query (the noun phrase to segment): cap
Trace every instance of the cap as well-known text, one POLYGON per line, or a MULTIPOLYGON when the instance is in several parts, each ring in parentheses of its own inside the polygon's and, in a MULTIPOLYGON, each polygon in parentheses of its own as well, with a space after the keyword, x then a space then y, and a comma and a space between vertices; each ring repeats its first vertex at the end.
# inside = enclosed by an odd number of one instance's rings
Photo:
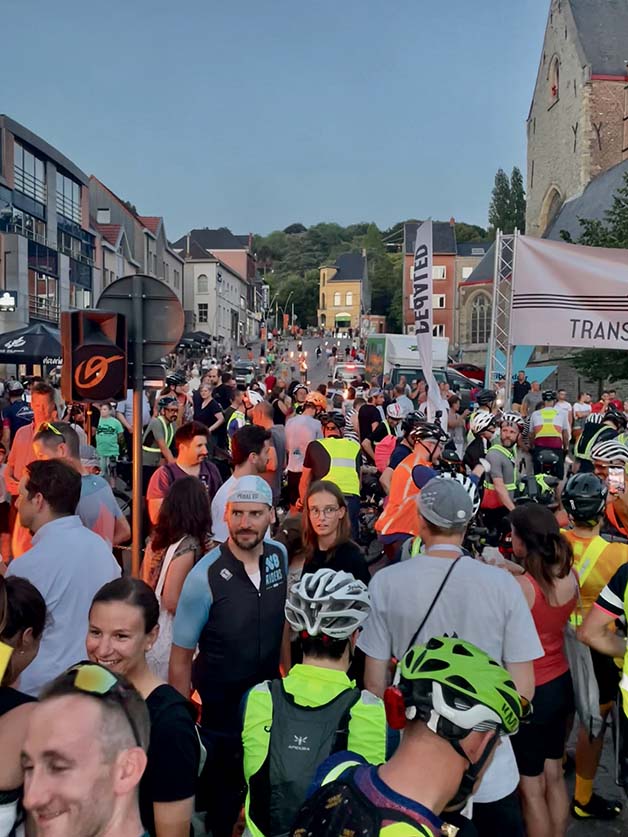
POLYGON ((8 381, 8 392, 23 392, 24 387, 20 381, 14 380, 8 381))
POLYGON ((80 459, 82 464, 86 467, 100 464, 100 458, 97 449, 91 445, 81 444, 80 447, 80 459))
POLYGON ((418 502, 420 514, 431 523, 446 530, 465 526, 471 519, 473 515, 473 504, 469 495, 463 486, 455 480, 434 478, 425 485, 420 493, 418 502))
POLYGON ((247 475, 236 480, 228 495, 227 503, 241 502, 260 503, 273 507, 272 492, 267 482, 259 476, 253 475, 247 475))

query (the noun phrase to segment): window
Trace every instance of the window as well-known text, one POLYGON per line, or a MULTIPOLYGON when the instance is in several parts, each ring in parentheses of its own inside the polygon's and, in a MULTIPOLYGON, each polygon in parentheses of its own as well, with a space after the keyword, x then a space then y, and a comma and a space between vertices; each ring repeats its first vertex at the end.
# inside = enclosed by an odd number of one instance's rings
POLYGON ((556 55, 550 64, 549 79, 549 92, 550 106, 556 102, 559 98, 560 72, 560 66, 558 57, 556 55))
POLYGON ((70 178, 60 172, 57 172, 57 187, 56 202, 57 212, 66 218, 78 224, 81 224, 81 189, 80 185, 70 178))
POLYGON ((321 308, 324 309, 326 308, 325 293, 322 293, 321 296, 321 308))
POLYGON ((0 230, 8 232, 15 232, 29 238, 44 244, 46 243, 46 226, 45 222, 23 211, 13 208, 11 214, 4 215, 0 216, 0 230))
POLYGON ((433 294, 433 309, 440 308, 446 308, 446 294, 433 294))
POLYGON ((444 324, 435 324, 433 327, 433 336, 436 337, 444 337, 445 335, 445 328, 444 324))
POLYGON ((59 317, 58 292, 58 282, 57 278, 30 268, 28 272, 29 288, 29 315, 33 318, 57 322, 59 317))
POLYGON ((438 266, 434 265, 432 271, 432 278, 435 280, 444 280, 446 277, 446 266, 438 266))
POLYGON ((175 270, 174 271, 174 288, 178 290, 180 286, 180 284, 179 271, 175 270))
POLYGON ((71 308, 84 309, 91 307, 91 291, 81 287, 73 283, 70 283, 70 298, 69 303, 71 308))
POLYGON ((491 303, 487 295, 483 294, 478 294, 473 301, 471 312, 471 343, 478 344, 487 343, 489 339, 490 335, 491 303))
POLYGON ((335 307, 339 307, 341 304, 341 296, 340 292, 335 292, 334 294, 333 301, 334 299, 333 304, 335 307))
POLYGON ((198 303, 198 323, 208 323, 208 303, 198 303))
POLYGON ((197 293, 208 293, 209 288, 208 285, 208 278, 206 274, 202 274, 197 277, 197 293))
POLYGON ((462 268, 462 279, 465 280, 469 278, 473 271, 473 267, 472 267, 467 266, 462 268))
POLYGON ((45 163, 25 148, 16 140, 14 146, 14 185, 17 190, 30 197, 42 204, 46 204, 45 163))
POLYGON ((347 292, 345 296, 345 305, 350 307, 353 303, 352 299, 353 297, 353 293, 351 292, 347 292))

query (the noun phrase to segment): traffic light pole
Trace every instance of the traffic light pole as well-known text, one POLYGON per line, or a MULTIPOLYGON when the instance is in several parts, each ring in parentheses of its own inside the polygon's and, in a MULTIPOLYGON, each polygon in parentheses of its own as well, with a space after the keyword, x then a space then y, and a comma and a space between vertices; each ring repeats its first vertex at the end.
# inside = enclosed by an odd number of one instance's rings
POLYGON ((142 480, 143 390, 143 280, 141 276, 136 276, 133 281, 132 306, 134 323, 133 386, 133 421, 132 454, 132 573, 133 577, 139 577, 141 550, 142 518, 142 505, 143 501, 142 480))

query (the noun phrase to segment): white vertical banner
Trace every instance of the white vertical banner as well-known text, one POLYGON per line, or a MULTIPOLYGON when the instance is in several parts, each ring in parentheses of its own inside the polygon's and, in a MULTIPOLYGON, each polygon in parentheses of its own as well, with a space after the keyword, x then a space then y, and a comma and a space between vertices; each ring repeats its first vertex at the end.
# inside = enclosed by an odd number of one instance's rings
POLYGON ((447 408, 440 396, 440 391, 433 374, 433 244, 432 221, 428 220, 419 225, 417 232, 414 253, 412 299, 415 318, 415 332, 422 370, 428 389, 427 414, 430 421, 434 421, 436 412, 441 411, 441 424, 446 432, 447 426, 447 408))

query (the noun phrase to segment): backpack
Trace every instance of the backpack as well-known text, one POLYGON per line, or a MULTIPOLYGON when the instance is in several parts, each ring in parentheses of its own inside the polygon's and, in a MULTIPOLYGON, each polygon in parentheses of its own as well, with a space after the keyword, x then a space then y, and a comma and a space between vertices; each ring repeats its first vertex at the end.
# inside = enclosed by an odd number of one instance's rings
POLYGON ((346 837, 346 835, 367 835, 373 837, 388 835, 392 837, 433 837, 433 831, 427 826, 423 826, 396 809, 378 806, 364 795, 355 784, 354 775, 356 770, 361 768, 353 767, 343 773, 341 778, 323 785, 301 806, 293 822, 289 834, 293 837, 307 837, 312 834, 318 837, 346 837), (382 822, 391 820, 393 824, 382 829, 382 822))
POLYGON ((398 437, 394 435, 389 435, 376 444, 374 450, 374 459, 377 470, 381 473, 388 467, 390 458, 398 440, 398 437))
POLYGON ((281 679, 276 679, 269 684, 273 706, 273 715, 268 754, 262 769, 267 771, 270 788, 270 798, 266 803, 269 821, 263 832, 270 835, 287 834, 295 813, 303 802, 318 767, 330 754, 347 749, 351 709, 360 698, 361 692, 356 688, 344 690, 334 700, 317 707, 302 706, 296 703, 293 696, 285 690, 281 679))

